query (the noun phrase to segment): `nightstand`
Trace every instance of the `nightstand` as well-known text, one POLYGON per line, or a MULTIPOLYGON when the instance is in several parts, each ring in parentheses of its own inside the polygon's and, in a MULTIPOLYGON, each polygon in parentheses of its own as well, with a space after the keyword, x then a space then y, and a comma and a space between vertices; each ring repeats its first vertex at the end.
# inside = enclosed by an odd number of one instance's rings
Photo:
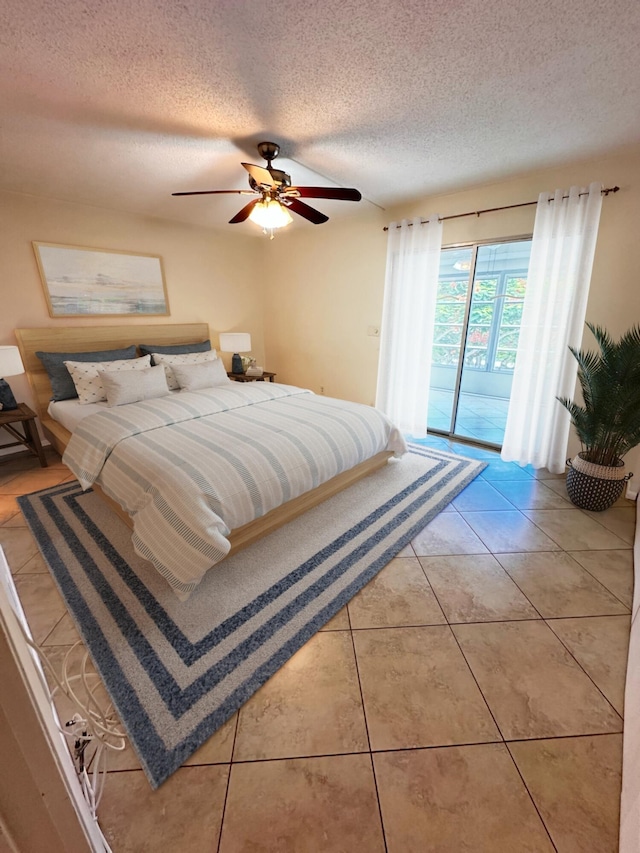
MULTIPOLYGON (((4 448, 22 445, 39 458, 42 467, 48 466, 35 421, 36 415, 25 403, 19 403, 16 409, 0 411, 0 429, 8 432, 17 440, 1 446, 4 448), (23 423, 24 437, 13 424, 23 423)), ((9 460, 10 456, 3 460, 9 460)))
POLYGON ((273 382, 276 375, 275 373, 264 371, 261 376, 250 376, 246 374, 235 374, 231 372, 227 373, 228 377, 234 381, 240 382, 261 381, 266 381, 273 382))

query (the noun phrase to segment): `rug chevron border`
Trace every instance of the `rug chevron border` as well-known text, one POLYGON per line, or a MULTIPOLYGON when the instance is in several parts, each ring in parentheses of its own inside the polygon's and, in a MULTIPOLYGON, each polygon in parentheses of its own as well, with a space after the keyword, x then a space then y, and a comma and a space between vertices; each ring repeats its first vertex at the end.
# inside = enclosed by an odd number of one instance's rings
POLYGON ((217 566, 206 577, 188 602, 179 602, 159 575, 133 551, 127 527, 90 491, 83 493, 75 481, 19 498, 20 507, 111 696, 152 786, 157 787, 264 684, 295 652, 325 624, 486 467, 486 462, 411 444, 409 453, 217 566))

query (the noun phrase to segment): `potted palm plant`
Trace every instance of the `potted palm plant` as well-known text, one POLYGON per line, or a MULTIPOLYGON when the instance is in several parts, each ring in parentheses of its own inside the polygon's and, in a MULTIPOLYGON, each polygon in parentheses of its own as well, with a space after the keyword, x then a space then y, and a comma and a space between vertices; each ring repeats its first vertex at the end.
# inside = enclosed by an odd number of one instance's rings
POLYGON ((622 494, 625 484, 633 475, 625 474, 623 456, 640 442, 640 327, 634 326, 616 341, 601 327, 586 323, 595 338, 599 351, 595 352, 568 347, 578 362, 578 376, 584 402, 582 406, 565 398, 556 398, 570 413, 572 422, 582 446, 582 451, 567 463, 569 467, 566 484, 570 500, 580 508, 601 512, 611 506, 622 494))

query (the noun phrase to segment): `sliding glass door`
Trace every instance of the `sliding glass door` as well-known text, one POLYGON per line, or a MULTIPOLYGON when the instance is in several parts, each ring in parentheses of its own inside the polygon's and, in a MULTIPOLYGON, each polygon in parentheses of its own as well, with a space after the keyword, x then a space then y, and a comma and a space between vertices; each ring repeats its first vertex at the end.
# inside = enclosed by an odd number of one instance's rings
POLYGON ((505 427, 526 284, 531 242, 529 238, 509 241, 452 247, 442 249, 433 345, 428 429, 495 446, 501 445, 505 427))

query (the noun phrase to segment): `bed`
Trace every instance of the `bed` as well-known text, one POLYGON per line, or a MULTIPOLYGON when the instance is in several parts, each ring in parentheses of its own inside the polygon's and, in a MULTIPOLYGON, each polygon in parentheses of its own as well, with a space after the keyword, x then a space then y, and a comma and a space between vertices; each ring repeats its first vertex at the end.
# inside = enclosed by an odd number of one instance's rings
MULTIPOLYGON (((179 598, 187 599, 207 569, 228 555, 251 543, 373 471, 404 451, 404 440, 383 415, 368 407, 336 401, 278 383, 231 383, 219 389, 177 393, 146 405, 139 402, 92 414, 77 422, 73 433, 59 421, 55 409, 50 409, 51 387, 48 376, 36 352, 91 352, 150 341, 163 346, 208 340, 210 331, 206 324, 18 329, 16 335, 45 435, 81 479, 83 487, 92 486, 132 529, 135 548, 163 574, 179 598), (259 493, 237 509, 221 511, 209 487, 218 475, 225 481, 240 477, 226 465, 232 455, 242 469, 268 432, 276 443, 263 451, 273 462, 275 483, 264 486, 259 472, 259 493), (282 463, 291 456, 293 468, 307 469, 300 461, 313 448, 313 432, 324 435, 330 420, 340 421, 339 431, 350 436, 348 444, 329 455, 340 457, 339 466, 324 459, 311 463, 312 473, 282 473, 282 463), (181 550, 169 540, 176 531, 186 540, 198 539, 192 559, 166 564, 170 550, 181 550), (177 436, 187 444, 191 458, 167 466, 177 436), (203 479, 193 456, 201 453, 222 459, 220 472, 211 461, 203 479), (184 532, 183 505, 197 516, 198 533, 184 532), (287 439, 283 424, 302 430, 301 437, 287 439), (242 454, 233 443, 233 429, 242 434, 242 454), (157 536, 152 526, 167 523, 170 516, 173 533, 163 528, 157 536), (91 443, 93 435, 103 454, 102 461, 91 443), (113 417, 109 414, 126 408, 128 417, 113 417), (211 439, 214 427, 227 437, 211 439), (158 437, 167 436, 161 448, 158 437)), ((241 476, 251 481, 251 490, 257 492, 252 473, 241 476)), ((335 446, 333 437, 321 441, 335 446)))

